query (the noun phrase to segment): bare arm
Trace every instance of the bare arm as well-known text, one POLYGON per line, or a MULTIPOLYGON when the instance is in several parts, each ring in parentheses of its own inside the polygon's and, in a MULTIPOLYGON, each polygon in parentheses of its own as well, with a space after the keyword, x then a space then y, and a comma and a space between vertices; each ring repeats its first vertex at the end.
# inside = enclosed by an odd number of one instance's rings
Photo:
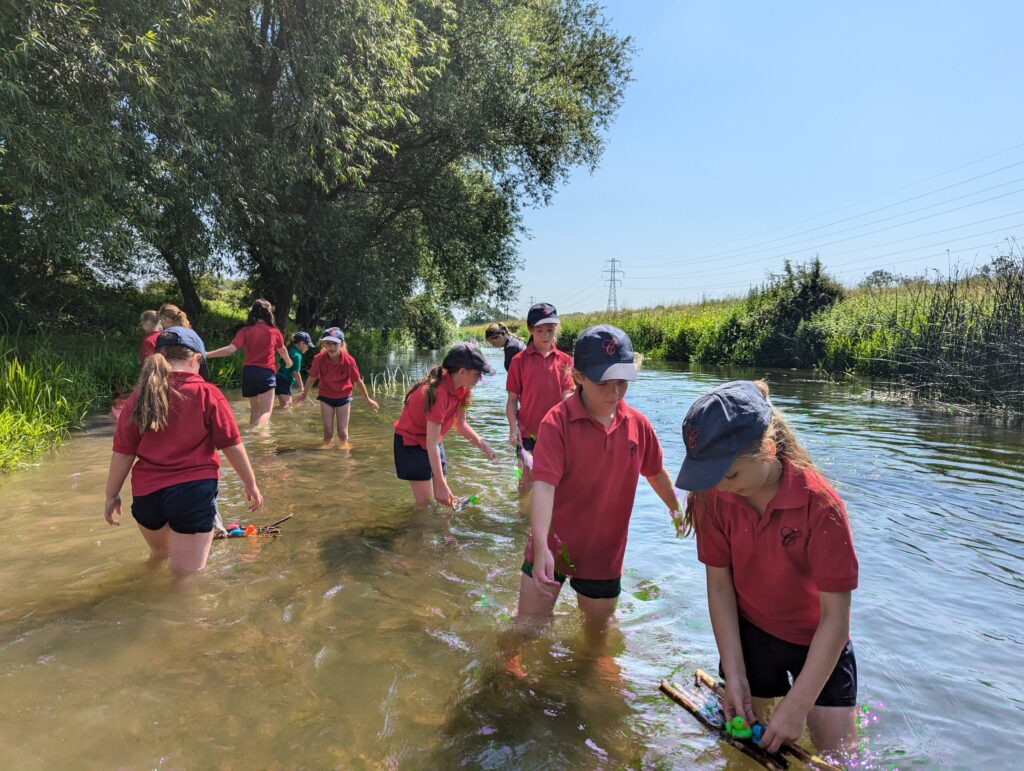
POLYGON ((552 587, 556 587, 554 558, 548 546, 548 538, 552 521, 555 486, 547 482, 534 480, 531 504, 531 529, 534 557, 532 571, 532 578, 538 590, 546 594, 552 594, 552 587))
POLYGON ((496 454, 493 450, 475 431, 466 420, 464 411, 460 409, 456 421, 455 427, 457 433, 483 452, 490 460, 496 459, 496 454))
POLYGON ((104 516, 109 525, 118 525, 121 524, 113 519, 114 514, 121 516, 121 506, 120 491, 135 461, 136 456, 113 452, 110 463, 106 485, 105 498, 105 507, 104 516))
POLYGON ((286 368, 290 369, 292 366, 292 360, 287 350, 287 348, 283 346, 277 349, 276 348, 278 354, 284 362, 286 368))
POLYGON ((355 381, 361 391, 364 398, 367 402, 373 412, 376 413, 379 411, 379 404, 373 399, 370 396, 363 380, 359 379, 355 381))
POLYGON ((706 566, 709 610, 723 671, 726 679, 726 692, 723 706, 729 719, 738 714, 745 716, 748 721, 754 721, 753 706, 745 666, 739 632, 739 624, 736 597, 731 568, 706 566))
POLYGON ((762 745, 772 752, 776 751, 783 743, 795 741, 802 735, 807 716, 832 672, 849 637, 849 622, 851 599, 851 592, 819 592, 820 619, 803 667, 792 688, 776 709, 762 739, 762 745))
POLYGON ((295 369, 294 375, 299 391, 303 393, 303 379, 300 371, 295 369))
MULTIPOLYGON (((300 402, 306 399, 313 387, 317 382, 319 378, 316 376, 311 376, 305 385, 305 387, 295 398, 295 402, 300 402)), ((301 380, 301 376, 297 377, 301 380)))
POLYGON ((250 502, 249 511, 255 511, 261 509, 264 504, 263 498, 257 486, 254 472, 243 444, 239 443, 222 449, 223 454, 238 475, 244 486, 247 498, 250 502))
POLYGON ((647 478, 648 483, 669 509, 670 511, 675 512, 680 510, 681 506, 670 476, 666 469, 662 468, 656 475, 647 478))
POLYGON ((441 437, 441 428, 440 423, 428 420, 426 434, 427 452, 433 478, 433 488, 435 500, 444 505, 454 508, 454 498, 446 480, 441 462, 438 445, 441 437))
POLYGON ((238 348, 232 344, 230 344, 206 353, 206 358, 219 358, 229 356, 237 352, 238 348))
POLYGON ((518 428, 518 411, 519 395, 509 392, 506 407, 506 414, 509 425, 509 443, 515 447, 522 443, 518 428))

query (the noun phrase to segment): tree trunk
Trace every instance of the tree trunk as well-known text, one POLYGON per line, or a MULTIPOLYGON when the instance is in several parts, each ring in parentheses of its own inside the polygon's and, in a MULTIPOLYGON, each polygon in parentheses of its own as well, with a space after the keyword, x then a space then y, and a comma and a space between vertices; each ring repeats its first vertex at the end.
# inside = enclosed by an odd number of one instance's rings
POLYGON ((188 261, 173 254, 168 251, 162 251, 161 253, 171 273, 177 282, 182 294, 184 309, 190 318, 198 318, 202 313, 202 305, 188 261))

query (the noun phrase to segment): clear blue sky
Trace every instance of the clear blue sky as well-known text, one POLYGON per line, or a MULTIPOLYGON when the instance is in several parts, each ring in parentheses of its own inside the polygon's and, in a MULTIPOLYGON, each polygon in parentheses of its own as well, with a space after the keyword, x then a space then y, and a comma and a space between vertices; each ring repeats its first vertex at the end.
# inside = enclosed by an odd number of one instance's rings
POLYGON ((593 175, 581 169, 546 208, 526 211, 519 314, 532 297, 552 302, 563 312, 605 308, 608 293, 600 272, 609 258, 620 259, 626 276, 618 290, 619 305, 631 307, 740 294, 790 257, 799 262, 817 254, 838 279, 853 284, 876 267, 907 274, 950 265, 946 253, 963 264, 984 263, 1006 236, 1024 237, 1024 2, 796 2, 774 3, 650 0, 614 0, 604 5, 612 28, 635 39, 634 80, 608 136, 604 157, 593 175))

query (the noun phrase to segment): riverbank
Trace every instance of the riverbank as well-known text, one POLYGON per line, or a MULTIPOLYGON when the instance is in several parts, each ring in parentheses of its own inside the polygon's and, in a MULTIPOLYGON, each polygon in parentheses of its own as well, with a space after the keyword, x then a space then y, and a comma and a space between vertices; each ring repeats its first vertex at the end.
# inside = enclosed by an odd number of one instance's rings
MULTIPOLYGON (((745 297, 666 307, 563 315, 559 346, 570 352, 578 334, 592 324, 611 323, 629 333, 635 348, 646 356, 678 363, 812 369, 834 376, 852 376, 867 379, 873 389, 916 401, 997 414, 1016 423, 1024 419, 1024 259, 1001 258, 993 266, 932 281, 918 280, 848 289, 831 280, 817 261, 785 270, 745 297)), ((482 340, 484 324, 459 330, 466 336, 482 340)), ((526 335, 525 322, 509 322, 526 335)))

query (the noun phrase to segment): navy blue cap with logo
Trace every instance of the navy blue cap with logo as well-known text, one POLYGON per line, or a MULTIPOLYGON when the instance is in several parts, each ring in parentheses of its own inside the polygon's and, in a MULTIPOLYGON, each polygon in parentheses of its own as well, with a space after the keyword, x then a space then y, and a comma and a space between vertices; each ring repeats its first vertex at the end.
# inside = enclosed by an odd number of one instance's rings
POLYGON ((295 332, 294 338, 299 341, 303 342, 312 347, 313 345, 313 341, 311 337, 307 332, 303 331, 295 332))
POLYGON ((631 340, 623 330, 610 325, 596 325, 585 330, 578 337, 574 346, 573 359, 574 367, 592 381, 620 380, 635 381, 638 377, 631 340))
POLYGON ((533 305, 529 310, 527 316, 527 326, 532 327, 543 324, 556 324, 560 323, 555 307, 551 304, 542 302, 533 305))
POLYGON ((686 455, 676 480, 676 488, 697 491, 711 489, 721 481, 739 454, 763 437, 771 421, 772 406, 753 381, 732 381, 717 387, 694 402, 687 413, 682 426, 686 455))
POLYGON ((462 369, 473 369, 488 374, 492 374, 492 369, 484 356, 476 346, 466 343, 460 343, 453 346, 448 352, 443 360, 442 365, 446 370, 451 371, 462 369))
POLYGON ((164 329, 158 336, 155 342, 155 349, 173 345, 180 345, 201 354, 205 361, 206 353, 205 345, 202 340, 192 329, 179 326, 175 326, 164 329))

